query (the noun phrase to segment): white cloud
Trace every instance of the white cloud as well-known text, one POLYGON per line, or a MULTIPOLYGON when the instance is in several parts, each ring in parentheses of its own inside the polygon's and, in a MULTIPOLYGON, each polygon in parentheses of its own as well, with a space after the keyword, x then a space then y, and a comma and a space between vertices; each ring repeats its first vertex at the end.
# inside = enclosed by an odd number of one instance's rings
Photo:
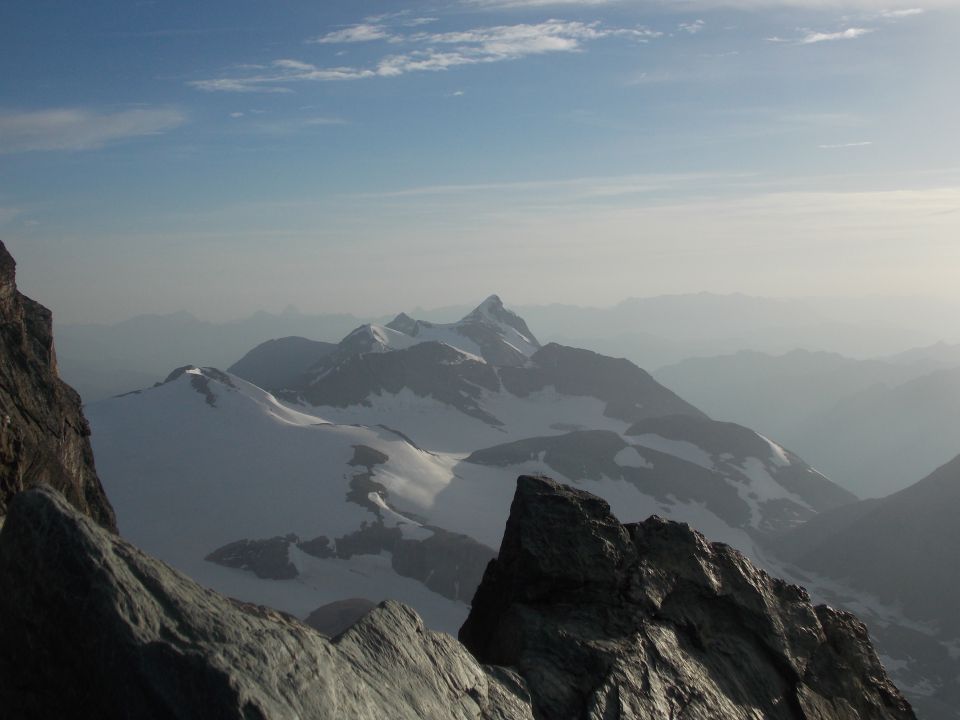
POLYGON ((813 44, 830 41, 856 39, 874 31, 868 28, 857 28, 855 27, 844 30, 830 33, 818 32, 811 32, 798 41, 801 44, 813 44))
POLYGON ((816 44, 826 42, 856 39, 875 31, 871 28, 865 28, 853 27, 845 30, 833 32, 823 32, 809 31, 804 35, 798 38, 790 38, 772 37, 768 38, 768 42, 804 45, 816 44))
POLYGON ((414 47, 410 51, 384 56, 371 67, 343 67, 325 68, 294 59, 279 59, 266 66, 250 66, 244 69, 255 71, 247 75, 191 81, 190 86, 207 91, 252 92, 289 92, 288 84, 306 81, 353 80, 376 77, 394 77, 413 72, 441 71, 460 66, 515 60, 534 55, 580 51, 586 43, 615 36, 644 43, 663 34, 645 27, 613 28, 594 22, 549 20, 540 23, 491 26, 459 31, 436 33, 420 32, 405 36, 383 36, 395 43, 404 42, 414 47))
POLYGON ((689 23, 680 23, 678 26, 678 30, 692 34, 698 34, 705 26, 704 20, 698 19, 689 23))
POLYGON ((924 14, 925 10, 921 8, 905 8, 907 9, 891 10, 884 10, 879 13, 879 17, 886 19, 897 19, 924 14))
POLYGON ((41 150, 68 150, 72 151, 98 149, 109 143, 131 138, 156 135, 175 128, 186 122, 186 116, 179 110, 172 108, 140 108, 111 112, 96 112, 80 108, 64 108, 38 111, 0 112, 0 153, 10 153, 41 150))
POLYGON ((326 44, 331 44, 365 42, 391 38, 391 35, 383 25, 377 24, 359 24, 334 31, 313 39, 311 42, 326 44))

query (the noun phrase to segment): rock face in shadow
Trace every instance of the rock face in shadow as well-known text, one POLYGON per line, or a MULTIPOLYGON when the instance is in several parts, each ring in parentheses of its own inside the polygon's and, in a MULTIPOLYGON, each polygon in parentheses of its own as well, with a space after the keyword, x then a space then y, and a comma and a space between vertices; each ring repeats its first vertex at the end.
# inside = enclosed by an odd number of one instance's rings
POLYGON ((72 505, 106 528, 116 530, 115 518, 96 473, 89 437, 89 427, 82 413, 80 399, 76 392, 59 379, 53 342, 50 310, 18 292, 15 279, 15 261, 0 242, 0 518, 5 514, 13 495, 43 483, 59 489, 72 505))
POLYGON ((241 604, 205 589, 80 515, 53 491, 42 487, 16 496, 0 535, 0 670, 0 702, 5 718, 97 717, 102 720, 209 719, 265 720, 278 718, 379 720, 383 718, 532 718, 519 678, 507 671, 489 672, 449 635, 427 631, 412 609, 386 601, 333 641, 289 617, 264 608, 241 604))
POLYGON ((498 560, 489 565, 459 639, 483 662, 514 667, 527 681, 537 718, 581 718, 792 719, 913 719, 912 709, 885 674, 863 626, 854 616, 822 606, 813 607, 805 590, 770 577, 728 546, 710 543, 687 526, 653 517, 642 523, 621 525, 602 499, 543 478, 520 477, 498 560))

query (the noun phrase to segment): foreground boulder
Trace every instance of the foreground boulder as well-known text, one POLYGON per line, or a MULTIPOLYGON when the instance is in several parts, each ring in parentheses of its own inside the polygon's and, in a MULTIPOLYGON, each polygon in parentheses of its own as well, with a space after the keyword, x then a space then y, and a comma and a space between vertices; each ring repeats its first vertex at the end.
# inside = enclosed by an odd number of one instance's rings
POLYGON ((0 241, 0 519, 5 514, 11 499, 17 492, 43 483, 59 489, 72 505, 105 527, 115 530, 115 518, 96 473, 89 438, 89 428, 81 410, 80 398, 74 390, 59 379, 53 343, 51 314, 49 310, 19 292, 16 285, 14 260, 0 241))
POLYGON ((50 489, 35 489, 16 496, 0 536, 0 705, 8 718, 188 719, 233 718, 246 720, 272 718, 532 718, 518 680, 505 671, 492 676, 451 636, 427 631, 413 610, 391 601, 380 605, 333 642, 290 617, 263 608, 237 603, 203 588, 81 516, 50 489))
POLYGON ((538 719, 569 718, 800 719, 804 720, 914 718, 913 711, 882 669, 864 626, 854 616, 823 606, 813 607, 805 590, 770 577, 728 546, 710 543, 687 526, 653 517, 643 523, 620 525, 604 500, 541 477, 520 477, 498 560, 490 563, 459 638, 482 662, 513 667, 526 679, 538 719))

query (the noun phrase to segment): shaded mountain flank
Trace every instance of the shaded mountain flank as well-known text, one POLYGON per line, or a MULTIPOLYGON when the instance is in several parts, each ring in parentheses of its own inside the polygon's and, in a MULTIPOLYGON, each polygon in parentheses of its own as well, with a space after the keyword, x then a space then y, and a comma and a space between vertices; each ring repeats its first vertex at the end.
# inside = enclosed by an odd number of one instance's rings
POLYGON ((292 336, 267 341, 257 346, 244 355, 241 359, 228 368, 228 372, 271 392, 295 386, 301 383, 306 372, 323 358, 336 350, 338 346, 333 343, 311 340, 302 337, 292 336))
POLYGON ((960 532, 957 521, 960 516, 960 456, 917 483, 885 498, 866 500, 819 515, 778 540, 777 549, 781 555, 804 569, 843 581, 855 588, 869 592, 885 602, 898 606, 909 618, 935 623, 945 637, 960 636, 960 622, 956 611, 960 603, 960 532))

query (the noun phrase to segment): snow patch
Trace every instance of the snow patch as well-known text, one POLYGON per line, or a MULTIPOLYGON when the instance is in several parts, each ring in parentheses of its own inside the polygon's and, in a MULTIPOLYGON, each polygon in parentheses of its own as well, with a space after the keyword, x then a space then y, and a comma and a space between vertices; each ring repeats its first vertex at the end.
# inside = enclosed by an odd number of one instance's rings
POLYGON ((628 446, 617 453, 614 458, 614 462, 621 467, 628 467, 648 469, 653 469, 654 465, 643 457, 636 448, 632 446, 628 446))
POLYGON ((632 437, 631 441, 648 448, 665 453, 712 471, 716 470, 712 457, 709 453, 693 443, 665 438, 656 434, 646 434, 636 437, 632 437))

